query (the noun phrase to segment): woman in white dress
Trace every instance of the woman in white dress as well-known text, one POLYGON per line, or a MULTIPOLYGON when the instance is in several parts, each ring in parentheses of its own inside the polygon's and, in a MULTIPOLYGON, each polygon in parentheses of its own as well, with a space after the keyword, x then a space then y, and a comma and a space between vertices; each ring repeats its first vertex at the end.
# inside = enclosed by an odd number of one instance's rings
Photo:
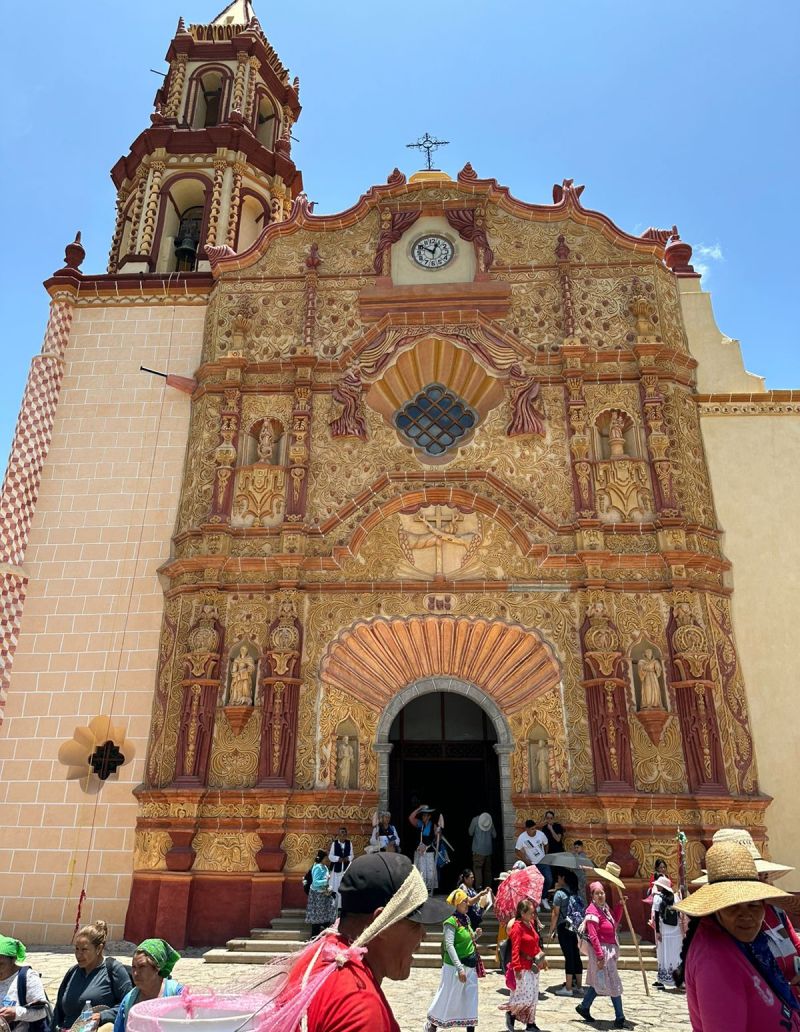
POLYGON ((438 1029, 461 1027, 473 1032, 478 1022, 478 997, 479 957, 475 944, 482 931, 471 928, 467 914, 470 898, 462 889, 456 889, 447 898, 447 903, 454 908, 454 913, 443 923, 442 969, 439 987, 428 1010, 425 1032, 434 1032, 438 1029))
POLYGON ((681 892, 673 893, 671 880, 666 875, 662 875, 653 882, 652 921, 655 932, 658 969, 657 980, 654 984, 658 988, 675 988, 674 972, 680 963, 682 945, 684 936, 682 915, 674 908, 674 904, 681 901, 681 892))
POLYGON ((409 816, 408 820, 411 825, 419 834, 419 842, 415 848, 414 863, 423 878, 430 895, 438 888, 438 873, 436 863, 436 859, 440 844, 441 831, 444 825, 443 818, 441 814, 435 819, 436 811, 431 807, 423 805, 416 808, 409 816))

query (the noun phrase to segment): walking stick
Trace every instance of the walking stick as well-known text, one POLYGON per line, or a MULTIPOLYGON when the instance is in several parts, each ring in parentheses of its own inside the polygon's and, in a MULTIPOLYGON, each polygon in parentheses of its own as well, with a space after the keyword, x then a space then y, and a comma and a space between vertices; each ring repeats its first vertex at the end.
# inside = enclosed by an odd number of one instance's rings
POLYGON ((625 896, 620 890, 620 897, 627 924, 633 940, 647 996, 651 996, 648 980, 644 969, 643 960, 640 949, 638 937, 634 931, 628 910, 625 896))

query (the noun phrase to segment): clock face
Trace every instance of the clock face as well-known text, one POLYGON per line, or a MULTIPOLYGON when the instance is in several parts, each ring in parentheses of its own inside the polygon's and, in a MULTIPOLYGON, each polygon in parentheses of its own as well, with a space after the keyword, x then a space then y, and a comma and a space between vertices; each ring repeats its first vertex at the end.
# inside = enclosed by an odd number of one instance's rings
POLYGON ((452 243, 447 239, 438 235, 427 235, 415 241, 411 250, 411 254, 415 262, 420 266, 427 269, 437 269, 446 266, 452 259, 454 255, 454 249, 452 243))

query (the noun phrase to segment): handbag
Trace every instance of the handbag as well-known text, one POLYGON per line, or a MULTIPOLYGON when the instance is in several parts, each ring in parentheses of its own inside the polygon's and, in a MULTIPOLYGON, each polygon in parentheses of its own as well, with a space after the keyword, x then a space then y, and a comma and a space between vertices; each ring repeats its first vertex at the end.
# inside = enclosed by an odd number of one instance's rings
POLYGON ((444 844, 440 841, 436 854, 436 860, 435 858, 436 867, 440 869, 450 863, 451 859, 447 849, 444 844))

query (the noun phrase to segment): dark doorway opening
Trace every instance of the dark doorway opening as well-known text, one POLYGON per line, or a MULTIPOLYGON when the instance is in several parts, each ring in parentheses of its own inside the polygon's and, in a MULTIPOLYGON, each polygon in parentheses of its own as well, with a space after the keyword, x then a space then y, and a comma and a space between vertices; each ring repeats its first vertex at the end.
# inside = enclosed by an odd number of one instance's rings
POLYGON ((469 698, 454 692, 433 692, 413 698, 395 718, 389 732, 389 740, 392 744, 389 775, 389 805, 401 839, 403 853, 412 857, 420 837, 408 823, 408 816, 420 803, 435 807, 444 814, 444 835, 452 846, 450 863, 439 871, 439 891, 448 892, 454 888, 461 870, 472 865, 471 839, 468 830, 472 818, 487 810, 492 815, 497 833, 494 845, 493 877, 501 871, 503 860, 503 834, 498 756, 494 749, 497 738, 494 726, 483 709, 469 698))

